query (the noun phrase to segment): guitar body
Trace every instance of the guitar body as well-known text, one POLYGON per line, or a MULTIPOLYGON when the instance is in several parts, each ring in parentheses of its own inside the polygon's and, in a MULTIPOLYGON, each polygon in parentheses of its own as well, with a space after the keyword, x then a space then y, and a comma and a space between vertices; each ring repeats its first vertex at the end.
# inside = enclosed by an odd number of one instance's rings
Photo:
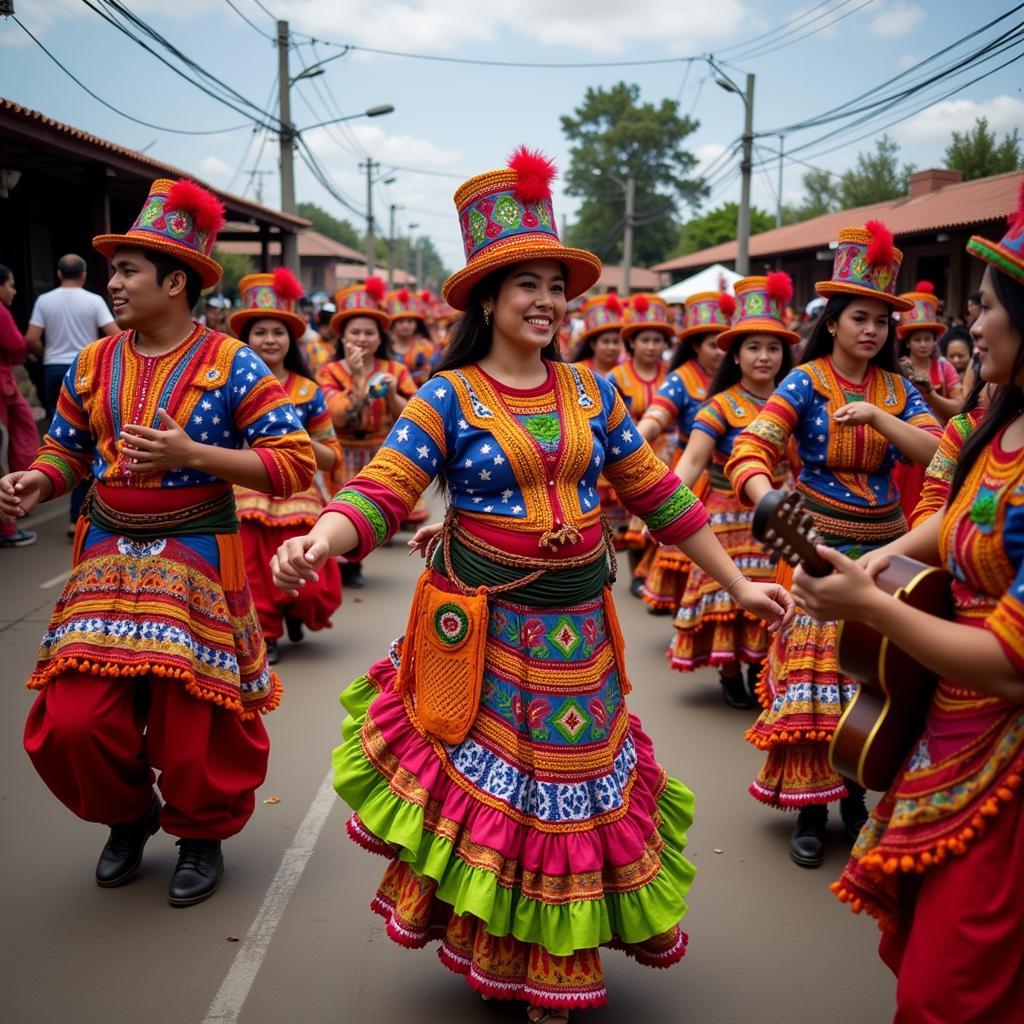
MULTIPOLYGON (((916 739, 921 735, 928 706, 938 678, 883 636, 862 623, 850 621, 839 624, 838 659, 842 672, 861 684, 841 718, 830 745, 830 762, 839 773, 869 789, 883 791, 891 784, 916 739)), ((945 570, 895 555, 886 569, 875 578, 878 586, 901 602, 932 615, 952 619, 951 577, 945 570)))

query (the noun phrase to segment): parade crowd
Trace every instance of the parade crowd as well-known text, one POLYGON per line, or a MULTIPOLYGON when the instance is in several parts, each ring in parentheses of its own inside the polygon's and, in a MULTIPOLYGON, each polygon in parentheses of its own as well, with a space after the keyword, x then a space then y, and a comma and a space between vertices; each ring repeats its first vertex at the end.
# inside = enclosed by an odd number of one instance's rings
POLYGON ((62 258, 56 288, 38 298, 24 336, 9 312, 17 281, 0 265, 0 402, 10 471, 0 481, 0 547, 28 547, 37 537, 20 523, 39 503, 70 494, 71 570, 39 648, 23 744, 42 780, 75 815, 110 828, 94 877, 105 888, 129 882, 158 828, 178 838, 169 904, 186 908, 212 896, 223 874, 223 843, 246 826, 271 753, 263 718, 283 700, 276 665, 308 631, 343 630, 342 593, 373 572, 372 552, 404 530, 424 563, 393 646, 345 689, 333 778, 354 843, 384 859, 371 906, 396 944, 415 949, 437 941, 439 960, 484 998, 521 1000, 534 1024, 607 1002, 602 955, 616 948, 646 967, 667 968, 684 959, 686 898, 696 872, 684 853, 695 795, 659 765, 652 741, 628 705, 632 682, 611 584, 628 574, 631 595, 666 620, 666 667, 685 675, 715 667, 725 706, 759 712, 745 739, 765 755, 749 795, 795 817, 787 854, 803 869, 823 864, 829 808, 837 804, 851 854, 832 892, 881 928, 880 955, 896 976, 897 1024, 1012 1024, 1024 1016, 1024 196, 1001 240, 972 237, 967 250, 985 269, 964 323, 950 323, 931 283, 897 292, 902 254, 880 221, 842 229, 830 275, 803 313, 785 272, 740 278, 731 292, 700 292, 675 309, 654 294, 592 296, 568 312, 599 280, 600 260, 559 240, 551 203, 552 163, 521 146, 504 168, 471 177, 454 195, 467 260, 435 296, 366 280, 340 290, 310 323, 299 282, 286 268, 243 277, 237 309, 200 298, 222 275, 211 253, 224 216, 218 199, 191 181, 157 180, 130 228, 92 241, 111 266, 107 302, 86 290, 82 257, 62 258), (852 760, 840 749, 868 685, 847 661, 851 635, 902 657, 886 682, 894 701, 911 669, 929 679, 883 784, 869 770, 877 728, 852 760), (31 353, 41 357, 36 380, 50 426, 42 443, 12 370, 31 353), (924 608, 906 597, 923 578, 941 581, 941 601, 924 608), (784 492, 800 498, 789 521, 773 510, 784 492), (424 498, 433 486, 445 513, 430 523, 424 498))

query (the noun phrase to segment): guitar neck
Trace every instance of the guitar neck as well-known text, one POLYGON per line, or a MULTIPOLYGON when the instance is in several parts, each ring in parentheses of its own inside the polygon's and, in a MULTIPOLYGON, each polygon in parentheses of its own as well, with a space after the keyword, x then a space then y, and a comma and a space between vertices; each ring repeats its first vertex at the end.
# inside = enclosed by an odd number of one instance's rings
POLYGON ((816 545, 822 541, 814 526, 813 517, 804 509, 799 494, 774 490, 764 495, 755 509, 752 527, 753 535, 791 565, 800 564, 810 575, 821 577, 831 574, 832 568, 816 550, 816 545))

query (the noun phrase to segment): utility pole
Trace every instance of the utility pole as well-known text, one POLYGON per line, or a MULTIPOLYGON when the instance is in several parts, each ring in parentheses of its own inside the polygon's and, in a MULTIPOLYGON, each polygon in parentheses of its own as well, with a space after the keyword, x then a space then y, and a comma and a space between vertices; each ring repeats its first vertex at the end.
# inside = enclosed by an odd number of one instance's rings
POLYGON ((750 203, 752 164, 754 86, 755 78, 754 74, 746 74, 744 130, 742 140, 742 157, 741 168, 742 176, 741 199, 738 217, 736 272, 746 277, 749 273, 750 203))
POLYGON ((423 276, 424 252, 423 250, 422 239, 416 239, 416 287, 418 291, 424 289, 423 276))
POLYGON ((779 138, 778 190, 776 221, 776 228, 781 228, 783 221, 783 170, 784 142, 785 136, 780 133, 779 138))
POLYGON ((389 231, 388 256, 388 287, 389 291, 394 289, 395 255, 396 240, 395 233, 396 204, 390 204, 389 231))
POLYGON ((626 178, 625 185, 625 223, 624 228, 622 289, 624 297, 628 297, 630 293, 630 282, 633 258, 634 238, 635 180, 631 175, 626 178))
POLYGON ((367 233, 366 248, 366 259, 367 267, 366 276, 369 277, 373 275, 375 264, 375 245, 373 207, 373 171, 376 163, 372 158, 368 158, 366 164, 361 166, 366 168, 367 233))
POLYGON ((257 202, 262 204, 264 196, 263 193, 263 178, 269 176, 272 172, 265 170, 253 169, 248 172, 248 175, 250 188, 255 181, 255 197, 257 202))
MULTIPOLYGON (((295 196, 294 165, 294 142, 295 132, 290 113, 289 36, 289 22, 277 21, 277 29, 279 96, 281 207, 283 213, 295 215, 297 211, 295 196)), ((282 235, 282 265, 296 273, 299 272, 297 236, 293 231, 284 231, 282 235)))

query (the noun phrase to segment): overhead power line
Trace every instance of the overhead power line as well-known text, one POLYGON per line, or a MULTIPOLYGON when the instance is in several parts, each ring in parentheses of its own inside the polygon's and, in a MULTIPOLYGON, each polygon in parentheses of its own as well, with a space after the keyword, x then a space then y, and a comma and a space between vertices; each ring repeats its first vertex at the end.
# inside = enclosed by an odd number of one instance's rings
POLYGON ((232 0, 225 0, 225 2, 238 16, 242 20, 251 28, 266 39, 272 42, 276 42, 276 38, 258 27, 253 21, 240 10, 232 0))

